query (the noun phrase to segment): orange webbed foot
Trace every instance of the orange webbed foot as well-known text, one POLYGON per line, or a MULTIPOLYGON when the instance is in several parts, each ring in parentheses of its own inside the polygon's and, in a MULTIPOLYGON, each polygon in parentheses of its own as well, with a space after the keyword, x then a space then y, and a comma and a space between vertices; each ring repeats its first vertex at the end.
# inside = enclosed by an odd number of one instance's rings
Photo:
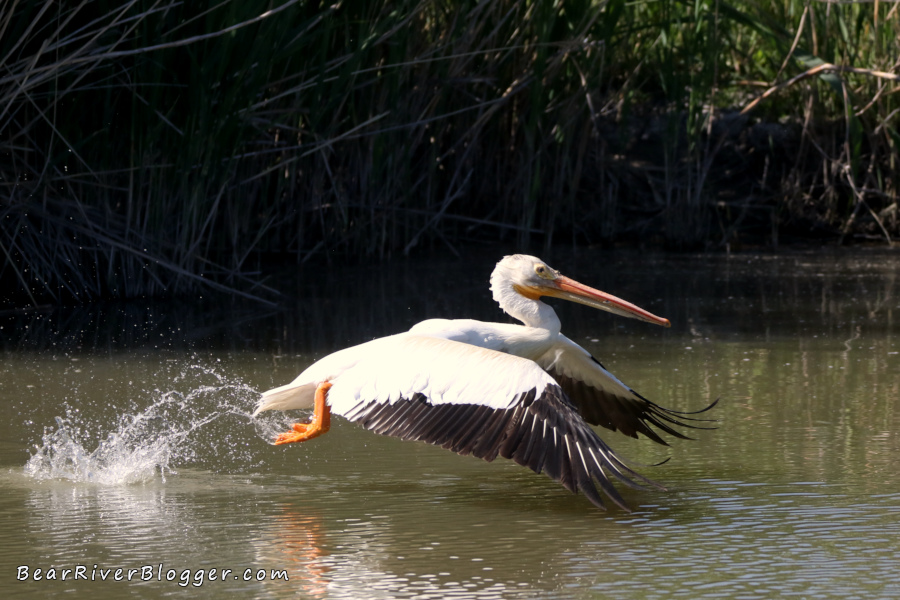
POLYGON ((298 423, 293 425, 294 431, 286 432, 278 435, 275 440, 275 445, 280 445, 284 444, 302 442, 319 436, 325 433, 326 429, 310 427, 311 424, 298 423))
POLYGON ((274 443, 277 445, 300 442, 304 441, 309 438, 304 434, 296 431, 292 431, 279 434, 275 439, 274 443))
POLYGON ((329 382, 324 382, 318 386, 316 392, 314 413, 312 419, 307 423, 296 423, 292 425, 292 431, 280 434, 275 439, 275 444, 278 445, 301 442, 317 437, 327 432, 330 427, 330 410, 326 403, 326 394, 331 385, 329 382))

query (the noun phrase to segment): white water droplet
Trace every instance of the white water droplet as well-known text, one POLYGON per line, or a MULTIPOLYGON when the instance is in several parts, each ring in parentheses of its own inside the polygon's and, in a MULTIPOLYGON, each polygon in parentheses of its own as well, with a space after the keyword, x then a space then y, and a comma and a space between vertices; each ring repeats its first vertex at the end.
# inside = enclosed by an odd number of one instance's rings
MULTIPOLYGON (((190 364, 186 371, 196 370, 198 385, 186 392, 156 390, 150 393, 150 405, 142 410, 125 411, 115 416, 112 424, 98 430, 95 422, 82 415, 78 408, 68 406, 63 417, 56 417, 56 428, 47 428, 24 468, 26 474, 37 479, 61 479, 110 485, 137 483, 174 473, 174 468, 180 464, 202 461, 221 453, 231 463, 249 463, 253 456, 236 456, 243 451, 221 434, 222 427, 233 427, 232 421, 236 418, 253 424, 256 434, 268 441, 274 439, 274 433, 288 426, 284 423, 253 420, 251 416, 259 392, 242 382, 229 381, 214 370, 190 364), (200 385, 200 378, 212 375, 217 382, 212 385, 200 385), (223 420, 217 427, 213 422, 223 420)), ((184 373, 177 380, 189 377, 184 373)))

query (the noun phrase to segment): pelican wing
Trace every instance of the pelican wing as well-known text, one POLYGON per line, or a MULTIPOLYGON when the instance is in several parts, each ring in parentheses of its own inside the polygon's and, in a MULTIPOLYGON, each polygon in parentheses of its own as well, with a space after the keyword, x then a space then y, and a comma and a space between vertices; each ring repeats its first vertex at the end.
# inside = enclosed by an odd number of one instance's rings
MULTIPOLYGON (((637 439, 639 432, 659 444, 668 445, 651 426, 678 438, 689 439, 672 426, 680 426, 694 428, 699 427, 683 421, 699 421, 680 413, 664 408, 648 400, 627 386, 608 371, 586 350, 561 334, 553 346, 536 361, 558 384, 574 404, 578 412, 589 424, 602 426, 637 439)), ((709 410, 715 403, 702 410, 709 410)))
POLYGON ((492 461, 498 456, 510 459, 539 473, 543 472, 573 492, 581 491, 598 507, 604 507, 594 481, 613 502, 627 510, 621 497, 610 481, 608 472, 631 487, 660 486, 629 469, 584 421, 559 385, 536 364, 530 360, 450 340, 412 334, 402 334, 391 338, 391 343, 377 345, 377 353, 358 361, 353 368, 334 379, 328 397, 332 410, 374 432, 407 440, 423 441, 458 453, 492 461))

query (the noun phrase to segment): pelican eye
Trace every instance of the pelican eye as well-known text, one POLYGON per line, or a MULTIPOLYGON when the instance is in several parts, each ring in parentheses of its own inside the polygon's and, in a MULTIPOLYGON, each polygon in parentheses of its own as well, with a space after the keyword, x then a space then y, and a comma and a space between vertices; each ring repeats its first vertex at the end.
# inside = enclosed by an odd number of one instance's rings
POLYGON ((550 268, 543 264, 537 264, 534 268, 535 273, 541 278, 550 280, 555 279, 555 274, 554 270, 550 268))

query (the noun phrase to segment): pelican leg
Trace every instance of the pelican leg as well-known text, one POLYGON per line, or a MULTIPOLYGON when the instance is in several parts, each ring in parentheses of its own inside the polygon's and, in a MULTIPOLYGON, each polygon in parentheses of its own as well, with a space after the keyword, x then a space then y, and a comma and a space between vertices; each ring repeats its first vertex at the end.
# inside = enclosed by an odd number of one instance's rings
POLYGON ((316 389, 313 415, 308 423, 297 423, 292 426, 293 431, 280 434, 275 438, 275 444, 278 445, 305 441, 319 436, 330 430, 330 408, 326 402, 327 391, 333 386, 328 382, 322 382, 316 389))

